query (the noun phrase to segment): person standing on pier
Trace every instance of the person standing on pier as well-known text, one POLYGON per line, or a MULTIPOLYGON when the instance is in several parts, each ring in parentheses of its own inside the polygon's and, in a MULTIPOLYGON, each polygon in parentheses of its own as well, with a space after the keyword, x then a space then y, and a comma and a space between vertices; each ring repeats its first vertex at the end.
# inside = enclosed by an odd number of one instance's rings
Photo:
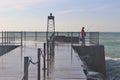
POLYGON ((84 31, 84 27, 82 27, 81 34, 80 32, 82 43, 82 45, 85 45, 85 40, 86 32, 84 31))

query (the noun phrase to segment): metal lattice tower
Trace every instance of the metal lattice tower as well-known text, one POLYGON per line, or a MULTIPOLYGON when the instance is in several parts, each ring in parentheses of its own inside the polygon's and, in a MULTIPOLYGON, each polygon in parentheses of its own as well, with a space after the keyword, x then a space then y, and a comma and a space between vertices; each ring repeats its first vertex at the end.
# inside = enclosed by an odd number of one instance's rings
POLYGON ((47 24, 47 36, 46 34, 47 40, 50 40, 50 36, 51 37, 54 35, 55 31, 55 26, 54 15, 53 17, 51 12, 49 17, 48 15, 47 24))
POLYGON ((54 53, 54 44, 55 30, 55 26, 54 15, 53 17, 51 12, 49 17, 48 15, 47 24, 47 31, 46 35, 47 47, 47 61, 48 59, 47 64, 47 75, 49 75, 50 70, 51 72, 51 67, 53 67, 49 64, 51 64, 52 61, 53 63, 52 59, 53 61, 54 53))

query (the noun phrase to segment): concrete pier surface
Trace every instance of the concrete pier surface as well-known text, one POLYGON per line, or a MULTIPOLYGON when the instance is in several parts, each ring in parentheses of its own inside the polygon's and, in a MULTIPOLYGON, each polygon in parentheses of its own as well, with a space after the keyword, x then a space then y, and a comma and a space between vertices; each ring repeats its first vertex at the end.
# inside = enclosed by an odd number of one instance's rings
MULTIPOLYGON (((22 78, 24 74, 24 56, 30 56, 34 59, 32 60, 36 60, 37 54, 37 50, 38 44, 37 46, 33 45, 26 45, 22 47, 21 46, 16 48, 16 49, 13 50, 1 56, 0 57, 0 80, 22 80, 22 78)), ((37 75, 36 72, 36 66, 32 65, 30 65, 29 70, 29 80, 37 80, 36 75, 37 75)), ((42 47, 42 45, 39 45, 39 47, 42 47)))
POLYGON ((81 59, 84 63, 85 64, 86 64, 88 68, 88 72, 87 70, 88 74, 88 77, 89 75, 93 76, 94 74, 95 77, 92 77, 93 79, 94 80, 94 79, 96 80, 100 79, 101 80, 105 80, 106 78, 106 72, 105 61, 105 57, 104 46, 102 45, 95 45, 87 44, 84 46, 79 45, 81 44, 73 44, 72 46, 76 52, 77 52, 81 59), (91 74, 88 73, 91 73, 91 70, 93 74, 94 73, 93 75, 91 74), (94 78, 99 78, 97 79, 94 78))
MULTIPOLYGON (((51 65, 49 69, 49 76, 47 76, 47 73, 45 79, 43 76, 43 59, 41 56, 41 80, 73 80, 87 80, 85 73, 83 72, 83 68, 82 66, 83 64, 77 53, 72 49, 71 44, 61 44, 57 43, 56 45, 55 43, 55 54, 52 60, 51 65)), ((9 52, 8 53, 1 56, 0 57, 0 80, 22 80, 24 73, 24 57, 26 56, 30 56, 35 63, 37 60, 37 50, 38 48, 42 48, 43 51, 43 43, 37 43, 35 44, 25 44, 21 47, 17 47, 17 48, 9 52)), ((37 80, 37 65, 30 64, 28 73, 29 75, 28 80, 37 80)))
POLYGON ((74 53, 76 52, 72 49, 71 44, 57 44, 55 47, 55 51, 54 64, 53 62, 54 66, 54 67, 52 75, 53 75, 51 80, 87 80, 85 73, 83 71, 83 67, 81 67, 83 64, 80 59, 77 53, 74 53))

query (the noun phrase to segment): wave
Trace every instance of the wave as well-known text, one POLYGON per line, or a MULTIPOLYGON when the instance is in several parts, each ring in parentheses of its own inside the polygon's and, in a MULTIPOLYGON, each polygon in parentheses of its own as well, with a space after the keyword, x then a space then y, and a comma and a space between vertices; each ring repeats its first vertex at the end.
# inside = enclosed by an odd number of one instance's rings
POLYGON ((105 58, 106 60, 106 70, 107 76, 107 80, 120 80, 120 58, 119 58, 105 57, 107 58, 105 58))
POLYGON ((109 57, 105 57, 105 60, 120 60, 120 58, 115 58, 109 57))

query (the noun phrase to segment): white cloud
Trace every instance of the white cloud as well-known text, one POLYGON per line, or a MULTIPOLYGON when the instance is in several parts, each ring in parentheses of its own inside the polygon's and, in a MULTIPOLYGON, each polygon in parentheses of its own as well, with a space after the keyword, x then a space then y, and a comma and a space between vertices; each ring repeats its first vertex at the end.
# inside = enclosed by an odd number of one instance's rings
POLYGON ((98 6, 94 8, 91 9, 91 11, 107 11, 112 9, 114 7, 107 5, 101 5, 103 6, 98 6))
POLYGON ((40 3, 46 2, 48 0, 0 0, 0 12, 7 11, 15 10, 20 9, 25 9, 33 5, 40 3))
POLYGON ((84 10, 82 9, 65 9, 67 10, 62 10, 55 12, 58 14, 66 14, 79 12, 84 12, 84 10))

